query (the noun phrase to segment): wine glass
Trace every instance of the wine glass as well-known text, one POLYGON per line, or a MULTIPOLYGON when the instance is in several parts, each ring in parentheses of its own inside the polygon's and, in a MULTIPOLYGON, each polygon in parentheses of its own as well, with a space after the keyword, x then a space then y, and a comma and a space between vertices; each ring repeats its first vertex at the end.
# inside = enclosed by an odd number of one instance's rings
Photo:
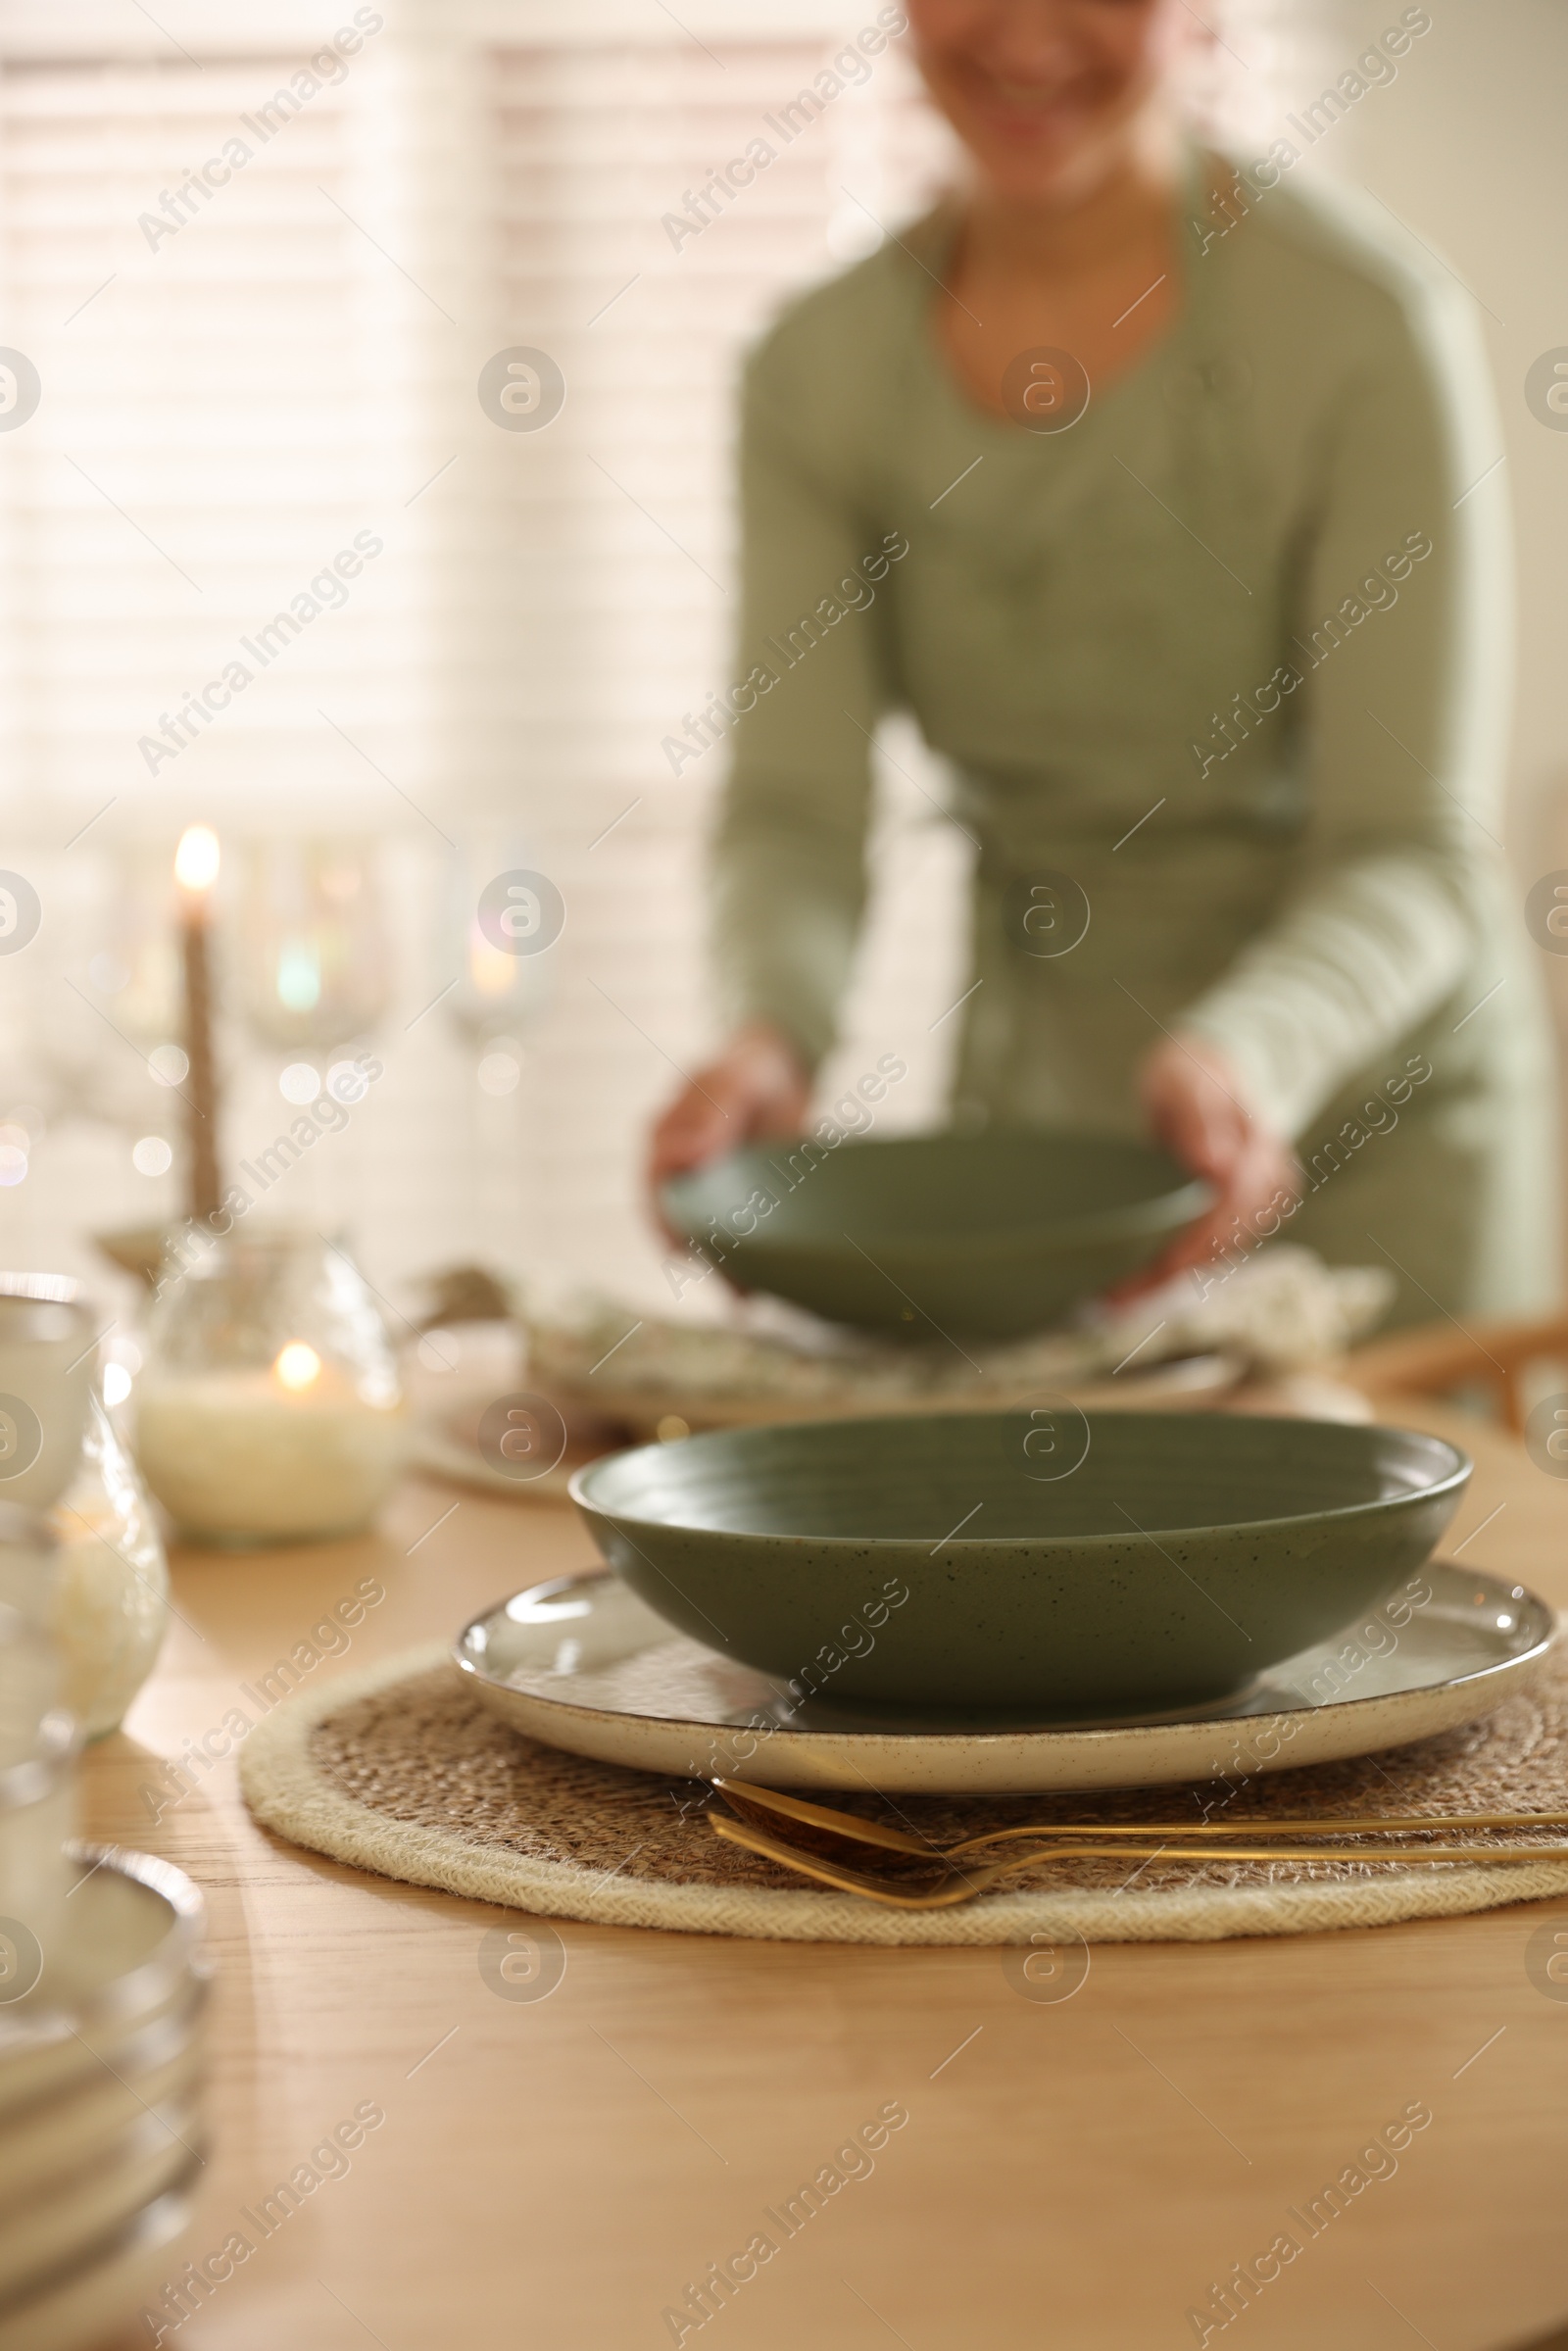
POLYGON ((348 839, 309 838, 256 841, 248 851, 236 972, 239 1004, 255 1037, 285 1052, 324 1051, 362 1037, 384 1015, 392 995, 391 959, 373 845, 348 839))
MULTIPOLYGON (((449 861, 446 933, 459 968, 458 984, 447 1001, 450 1012, 462 1029, 480 1046, 515 1047, 518 1032, 532 1023, 548 1004, 554 987, 549 954, 508 951, 482 922, 479 909, 484 893, 502 876, 532 871, 536 858, 515 837, 473 838, 457 848, 449 861)), ((510 1085, 485 1088, 496 1093, 511 1091, 510 1085)))
POLYGON ((535 873, 539 855, 516 837, 498 834, 466 838, 448 859, 443 962, 457 977, 442 1008, 474 1053, 470 1107, 471 1210, 481 1250, 506 1271, 516 1271, 518 1234, 537 1227, 537 1200, 531 1198, 527 1124, 524 1114, 525 1036, 546 1010, 554 991, 554 956, 548 952, 511 952, 499 942, 512 934, 507 924, 481 920, 480 901, 506 877, 535 873))
MULTIPOLYGON (((232 964, 235 1004, 254 1038, 289 1057, 274 1081, 293 1118, 319 1099, 324 1085, 336 1096, 338 1082, 318 1064, 333 1050, 362 1042, 387 1012, 393 994, 392 958, 375 844, 346 836, 257 839, 248 846, 232 964)), ((362 1145, 312 1153, 289 1175, 291 1212, 334 1230, 342 1201, 358 1196, 362 1145)))

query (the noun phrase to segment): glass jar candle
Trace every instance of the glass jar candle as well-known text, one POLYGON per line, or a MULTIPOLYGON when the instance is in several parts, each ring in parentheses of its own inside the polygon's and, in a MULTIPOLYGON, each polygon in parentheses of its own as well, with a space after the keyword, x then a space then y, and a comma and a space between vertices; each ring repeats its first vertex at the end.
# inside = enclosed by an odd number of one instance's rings
POLYGON ((406 1416, 393 1351, 372 1296, 348 1255, 312 1233, 237 1232, 185 1264, 167 1268, 148 1328, 148 1358, 135 1386, 136 1456, 148 1485, 189 1540, 236 1549, 362 1530, 386 1496, 404 1462, 406 1416))

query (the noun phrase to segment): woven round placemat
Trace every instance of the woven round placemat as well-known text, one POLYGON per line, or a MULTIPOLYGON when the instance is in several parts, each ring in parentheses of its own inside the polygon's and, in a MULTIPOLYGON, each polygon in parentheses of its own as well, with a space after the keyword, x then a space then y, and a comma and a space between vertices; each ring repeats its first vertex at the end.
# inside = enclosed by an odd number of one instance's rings
MULTIPOLYGON (((702 1816, 707 1788, 588 1760, 521 1736, 487 1711, 440 1647, 428 1647, 294 1696, 258 1724, 240 1753, 241 1786, 254 1816, 290 1841, 391 1878, 537 1913, 624 1926, 793 1940, 965 1945, 1042 1941, 1196 1940, 1366 1927, 1568 1893, 1568 1860, 1506 1864, 1468 1863, 1401 1866, 1358 1858, 1254 1864, 1073 1860, 1020 1872, 1006 1888, 952 1910, 902 1912, 820 1887, 713 1836, 702 1816)), ((1374 1756, 1229 1783, 1084 1795, 879 1799, 866 1788, 831 1800, 947 1841, 998 1825, 1057 1817, 1110 1822, 1536 1809, 1568 1811, 1568 1648, 1549 1659, 1538 1683, 1473 1725, 1374 1756)))

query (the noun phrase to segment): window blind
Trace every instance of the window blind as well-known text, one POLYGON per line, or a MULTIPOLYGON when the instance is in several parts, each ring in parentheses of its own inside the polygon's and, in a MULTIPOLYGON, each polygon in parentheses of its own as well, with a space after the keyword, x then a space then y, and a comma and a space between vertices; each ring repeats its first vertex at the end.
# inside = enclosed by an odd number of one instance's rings
MULTIPOLYGON (((24 431, 0 435, 0 738, 20 827, 55 918, 26 971, 0 971, 0 1115, 43 1102, 54 1131, 7 1211, 24 1209, 32 1253, 72 1263, 83 1231, 171 1211, 175 1184, 129 1173, 129 1140, 169 1112, 85 975, 120 899, 147 895, 181 822, 216 822, 239 868, 247 837, 284 830, 379 835, 397 996, 377 1035, 388 1068, 313 1213, 348 1213, 366 1259, 389 1285, 453 1255, 483 1254, 553 1286, 587 1279, 670 1303, 635 1195, 643 1122, 710 1042, 703 972, 702 844, 723 750, 672 776, 661 744, 724 682, 733 620, 730 401, 740 352, 786 294, 859 254, 923 199, 942 152, 896 51, 814 114, 797 105, 843 42, 759 30, 617 42, 594 24, 498 45, 452 26, 375 32, 307 89, 309 43, 234 49, 229 54, 0 53, 0 337, 37 365, 43 395, 24 431), (492 1015, 464 979, 463 906, 488 872, 525 862, 552 874, 569 909, 561 945, 492 1015), (485 365, 518 345, 550 354, 567 396, 547 430, 503 431, 477 395, 485 365), (763 136, 779 155, 732 204, 689 233, 713 169, 763 136)), ((844 1053, 898 1047, 912 1062, 900 1115, 933 1111, 947 1034, 930 1035, 957 961, 955 848, 912 782, 920 754, 905 744, 890 768, 876 867, 903 919, 873 917, 844 1053)), ((278 1061, 228 1020, 232 1148, 276 1119, 278 1061)))
POLYGON ((409 423, 385 389, 399 380, 397 308, 384 294, 381 259, 349 216, 362 208, 352 125, 378 75, 364 35, 360 51, 312 73, 303 49, 206 62, 166 59, 7 60, 0 73, 0 268, 8 339, 37 367, 42 396, 25 429, 0 436, 0 509, 6 540, 2 726, 11 757, 40 796, 33 812, 90 814, 108 800, 146 831, 200 802, 256 820, 345 787, 342 748, 326 738, 315 709, 377 696, 386 716, 410 720, 420 675, 418 612, 365 553, 408 471, 409 423), (352 582, 330 576, 331 562, 360 535, 361 568, 352 582))
MULTIPOLYGON (((569 397, 549 432, 497 434, 492 456, 506 520, 509 595, 489 668, 515 691, 504 731, 539 760, 528 802, 539 857, 583 918, 562 940, 558 1000, 529 1049, 530 1100, 548 1106, 532 1132, 538 1197, 553 1203, 561 1263, 585 1266, 635 1223, 628 1141, 715 1039, 706 1012, 701 849, 725 756, 719 743, 673 773, 664 747, 727 681, 733 626, 732 403, 741 354, 788 294, 869 250, 931 193, 946 151, 895 52, 814 112, 802 104, 843 44, 760 38, 622 47, 541 45, 498 50, 494 62, 501 310, 511 341, 543 347, 560 363, 569 397), (726 199, 711 174, 758 139, 775 156, 726 199)), ((890 766, 873 867, 882 886, 846 1028, 844 1064, 898 1043, 915 1069, 899 1108, 907 1119, 934 1116, 948 1040, 928 1033, 957 961, 956 850, 913 782, 890 766)), ((918 749, 903 744, 898 768, 927 776, 918 749)))

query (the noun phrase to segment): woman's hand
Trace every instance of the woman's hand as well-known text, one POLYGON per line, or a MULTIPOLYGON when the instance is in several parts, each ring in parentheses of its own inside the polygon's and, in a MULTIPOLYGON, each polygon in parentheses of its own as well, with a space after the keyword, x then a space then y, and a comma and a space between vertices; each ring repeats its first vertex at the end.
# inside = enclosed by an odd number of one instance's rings
POLYGON ((715 1059, 700 1070, 655 1125, 650 1141, 646 1178, 656 1216, 664 1225, 658 1201, 659 1187, 670 1176, 692 1170, 760 1137, 796 1136, 803 1132, 810 1102, 811 1082, 793 1045, 782 1033, 762 1023, 740 1030, 715 1059))
POLYGON ((1245 1083, 1220 1051, 1200 1038, 1169 1038, 1152 1050, 1138 1078, 1140 1097, 1154 1137, 1186 1167, 1209 1180, 1218 1195, 1212 1207, 1178 1235, 1159 1259, 1114 1295, 1120 1300, 1151 1289, 1186 1268, 1216 1262, 1222 1251, 1250 1248, 1279 1229, 1281 1207, 1298 1194, 1298 1172, 1288 1144, 1268 1127, 1249 1104, 1245 1083))

